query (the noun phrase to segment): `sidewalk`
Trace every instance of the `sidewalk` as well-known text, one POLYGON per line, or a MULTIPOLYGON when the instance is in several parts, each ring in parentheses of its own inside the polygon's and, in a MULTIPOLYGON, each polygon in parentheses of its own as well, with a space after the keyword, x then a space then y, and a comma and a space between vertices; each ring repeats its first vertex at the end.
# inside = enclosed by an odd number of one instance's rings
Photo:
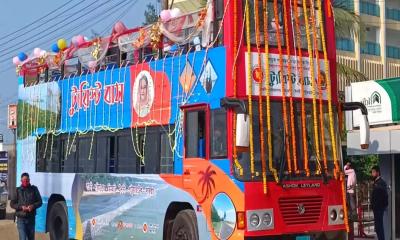
MULTIPOLYGON (((14 214, 14 210, 10 208, 8 203, 7 210, 6 219, 4 220, 0 220, 0 237, 1 239, 14 240, 18 240, 18 233, 16 225, 13 220, 14 214)), ((37 240, 49 240, 48 234, 40 234, 36 233, 35 238, 37 240)))

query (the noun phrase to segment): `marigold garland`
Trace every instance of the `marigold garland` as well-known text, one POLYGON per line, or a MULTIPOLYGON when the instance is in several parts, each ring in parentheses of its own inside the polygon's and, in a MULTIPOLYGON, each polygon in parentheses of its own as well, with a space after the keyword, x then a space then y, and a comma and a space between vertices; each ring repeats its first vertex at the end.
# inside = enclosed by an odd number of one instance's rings
MULTIPOLYGON (((293 165, 295 174, 299 174, 297 163, 296 139, 296 135, 294 123, 294 112, 293 101, 292 70, 290 51, 289 36, 289 26, 287 18, 287 1, 283 1, 284 21, 284 27, 286 43, 286 49, 288 57, 287 70, 288 68, 288 79, 289 95, 290 119, 291 137, 293 149, 293 165)), ((283 95, 285 94, 284 92, 283 95)))
POLYGON ((279 182, 277 171, 274 167, 273 164, 272 140, 271 123, 271 114, 270 91, 270 77, 269 54, 269 41, 268 22, 267 24, 268 17, 267 0, 263 0, 264 23, 264 39, 265 61, 265 73, 266 99, 266 107, 267 129, 267 133, 268 151, 269 167, 269 171, 273 174, 275 182, 279 182))
POLYGON ((307 177, 309 177, 310 173, 308 159, 307 135, 306 124, 306 114, 305 101, 304 84, 303 61, 302 62, 303 56, 302 51, 301 46, 302 48, 302 42, 300 34, 299 13, 298 9, 298 5, 297 1, 293 3, 293 8, 295 16, 294 15, 297 46, 298 51, 299 55, 297 63, 299 64, 299 73, 301 97, 301 114, 302 136, 302 140, 304 159, 303 158, 304 165, 304 169, 307 177))
POLYGON ((278 4, 277 0, 274 0, 274 13, 276 29, 276 36, 279 54, 279 62, 280 70, 279 74, 281 82, 282 104, 283 119, 284 125, 285 143, 286 153, 288 168, 288 172, 290 173, 292 172, 291 163, 291 153, 289 144, 288 129, 287 108, 285 92, 285 81, 283 73, 283 59, 282 46, 280 32, 279 18, 278 11, 278 4))
MULTIPOLYGON (((234 111, 233 113, 233 162, 236 168, 239 171, 239 175, 242 176, 243 174, 243 168, 239 162, 238 159, 237 155, 236 140, 236 114, 234 111)), ((238 14, 237 1, 233 1, 233 13, 234 17, 233 24, 233 56, 236 56, 238 49, 237 32, 238 14)), ((232 77, 233 81, 233 96, 236 97, 237 93, 237 66, 234 62, 233 67, 233 73, 232 77)))
POLYGON ((324 56, 325 71, 327 72, 326 77, 327 88, 328 106, 329 120, 330 136, 332 144, 332 148, 334 164, 335 167, 334 172, 334 176, 337 180, 338 174, 341 170, 338 161, 337 150, 336 139, 334 129, 333 111, 332 108, 332 93, 330 76, 329 72, 329 65, 327 53, 325 34, 324 27, 322 20, 322 9, 321 0, 317 0, 318 8, 318 12, 320 28, 322 44, 324 56))
POLYGON ((247 72, 247 89, 248 101, 250 128, 250 169, 252 177, 253 179, 255 170, 254 169, 254 152, 253 131, 253 119, 252 98, 252 85, 251 64, 251 54, 250 23, 250 22, 249 0, 246 0, 245 10, 246 14, 246 30, 247 52, 247 58, 248 56, 247 67, 248 71, 247 72))
POLYGON ((317 121, 318 121, 317 117, 316 100, 315 80, 314 63, 312 47, 312 45, 310 37, 310 33, 308 17, 306 0, 303 0, 303 9, 305 22, 308 51, 310 65, 311 83, 312 100, 313 112, 313 122, 314 132, 315 150, 317 159, 320 159, 319 145, 318 132, 318 125, 317 121))
POLYGON ((347 233, 349 233, 350 229, 349 230, 348 214, 347 203, 346 196, 345 185, 344 181, 345 177, 343 173, 341 173, 340 176, 340 183, 342 191, 342 200, 344 215, 344 221, 347 233))
MULTIPOLYGON (((264 137, 264 133, 263 112, 263 108, 262 103, 263 105, 262 86, 262 81, 260 81, 259 86, 259 93, 258 97, 259 103, 258 105, 259 109, 259 116, 260 142, 260 146, 262 170, 263 190, 264 194, 268 193, 267 192, 267 186, 266 165, 265 154, 264 137)), ((262 75, 258 77, 262 78, 263 73, 262 68, 261 53, 260 44, 260 40, 259 11, 258 0, 254 0, 254 9, 255 13, 254 17, 255 25, 256 36, 257 58, 258 68, 262 71, 258 73, 262 75)))
MULTIPOLYGON (((313 28, 313 34, 314 55, 316 60, 317 80, 317 84, 319 103, 319 123, 320 129, 321 143, 320 147, 322 151, 322 154, 324 170, 325 174, 329 173, 328 172, 327 165, 327 159, 325 141, 324 117, 323 104, 322 84, 322 80, 321 69, 319 59, 319 51, 318 47, 317 30, 316 25, 317 23, 315 13, 315 11, 310 11, 312 22, 311 24, 313 28)), ((313 0, 311 0, 310 5, 311 10, 312 9, 316 9, 315 8, 313 0)), ((318 168, 318 172, 322 171, 318 168)), ((319 163, 317 166, 320 167, 319 163)))

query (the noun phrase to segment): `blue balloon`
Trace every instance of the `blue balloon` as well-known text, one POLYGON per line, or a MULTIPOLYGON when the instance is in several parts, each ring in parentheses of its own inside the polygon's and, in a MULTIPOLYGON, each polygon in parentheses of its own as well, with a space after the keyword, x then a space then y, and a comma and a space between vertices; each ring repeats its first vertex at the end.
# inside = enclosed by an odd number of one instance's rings
POLYGON ((51 48, 53 52, 58 53, 60 50, 57 44, 58 43, 54 43, 51 48))
POLYGON ((27 59, 27 55, 25 53, 21 52, 18 54, 18 57, 21 62, 27 59))

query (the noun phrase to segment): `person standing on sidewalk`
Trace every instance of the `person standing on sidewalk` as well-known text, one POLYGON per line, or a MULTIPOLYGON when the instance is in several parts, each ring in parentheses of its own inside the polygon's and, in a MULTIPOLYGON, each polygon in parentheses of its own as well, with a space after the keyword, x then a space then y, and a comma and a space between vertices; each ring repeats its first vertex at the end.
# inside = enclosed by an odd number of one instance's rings
POLYGON ((36 186, 30 184, 30 179, 28 173, 23 173, 21 176, 21 186, 17 188, 16 193, 16 199, 11 200, 10 204, 12 208, 16 210, 17 224, 19 235, 19 240, 34 240, 35 236, 35 223, 36 209, 42 206, 42 199, 40 194, 36 186))
POLYGON ((371 205, 373 210, 375 226, 375 231, 377 234, 378 240, 385 240, 384 233, 383 218, 384 212, 388 205, 388 198, 387 185, 385 181, 381 177, 379 165, 372 168, 372 176, 374 180, 372 193, 371 198, 371 205))
POLYGON ((351 212, 350 219, 355 220, 357 220, 356 202, 355 195, 355 190, 357 182, 356 175, 354 168, 352 166, 351 162, 349 162, 345 165, 344 170, 345 174, 347 178, 346 187, 347 185, 347 194, 349 202, 351 212))

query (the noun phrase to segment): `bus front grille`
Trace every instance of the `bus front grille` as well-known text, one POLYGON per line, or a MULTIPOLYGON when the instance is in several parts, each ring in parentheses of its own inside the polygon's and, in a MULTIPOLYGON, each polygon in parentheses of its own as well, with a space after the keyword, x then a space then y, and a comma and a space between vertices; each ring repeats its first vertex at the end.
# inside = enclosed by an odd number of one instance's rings
POLYGON ((322 202, 323 200, 322 196, 309 196, 305 197, 287 197, 279 199, 279 204, 280 212, 286 225, 290 225, 307 224, 317 223, 320 218, 322 202))

